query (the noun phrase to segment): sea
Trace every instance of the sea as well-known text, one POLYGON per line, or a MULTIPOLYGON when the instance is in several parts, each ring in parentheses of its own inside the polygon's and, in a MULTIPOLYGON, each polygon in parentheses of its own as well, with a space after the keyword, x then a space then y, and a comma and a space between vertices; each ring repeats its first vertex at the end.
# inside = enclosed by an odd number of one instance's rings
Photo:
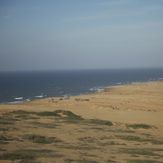
POLYGON ((103 87, 123 84, 127 84, 135 82, 142 82, 159 80, 163 80, 163 68, 158 68, 156 69, 116 69, 94 70, 68 70, 62 71, 64 70, 52 71, 41 71, 7 72, 0 72, 0 103, 20 103, 26 101, 30 101, 35 99, 39 99, 49 97, 67 96, 78 95, 98 91, 103 89, 103 87))

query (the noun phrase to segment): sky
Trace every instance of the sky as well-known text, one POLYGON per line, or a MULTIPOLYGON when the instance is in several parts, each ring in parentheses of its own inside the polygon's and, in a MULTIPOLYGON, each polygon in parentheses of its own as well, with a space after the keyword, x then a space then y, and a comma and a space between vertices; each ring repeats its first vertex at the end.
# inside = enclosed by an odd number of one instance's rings
POLYGON ((143 68, 154 67, 163 68, 163 0, 0 0, 0 71, 42 70, 95 69, 134 68, 143 68))

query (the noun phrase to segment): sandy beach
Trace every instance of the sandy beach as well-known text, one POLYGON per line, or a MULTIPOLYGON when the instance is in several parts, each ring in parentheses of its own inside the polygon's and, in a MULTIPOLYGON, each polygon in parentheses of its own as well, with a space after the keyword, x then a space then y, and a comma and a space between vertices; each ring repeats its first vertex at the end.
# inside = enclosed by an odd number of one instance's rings
POLYGON ((102 91, 78 96, 64 97, 56 97, 36 100, 19 104, 0 104, 0 162, 5 163, 55 163, 101 163, 124 162, 133 163, 152 162, 159 163, 163 162, 163 81, 157 81, 155 82, 137 83, 107 87, 102 91))

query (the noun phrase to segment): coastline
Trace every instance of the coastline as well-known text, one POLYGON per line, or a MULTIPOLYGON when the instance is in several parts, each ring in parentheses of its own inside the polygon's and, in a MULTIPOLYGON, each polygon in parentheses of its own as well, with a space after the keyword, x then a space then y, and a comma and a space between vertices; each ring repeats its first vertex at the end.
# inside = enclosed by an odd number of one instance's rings
POLYGON ((11 104, 12 105, 17 104, 21 104, 37 100, 41 100, 51 98, 64 98, 76 96, 86 95, 93 94, 95 93, 104 91, 106 89, 114 87, 123 86, 131 85, 136 84, 156 82, 163 81, 163 78, 158 78, 160 79, 156 79, 145 81, 141 81, 125 82, 121 82, 113 84, 111 84, 107 86, 98 86, 90 88, 89 89, 88 91, 82 93, 74 94, 75 95, 71 94, 65 94, 58 96, 51 96, 43 95, 43 94, 35 96, 31 98, 25 98, 21 96, 22 97, 16 97, 14 98, 15 100, 7 102, 1 102, 0 105, 7 105, 11 104))
POLYGON ((51 97, 39 99, 31 100, 31 101, 13 104, 0 104, 0 113, 12 110, 16 110, 20 109, 32 111, 35 107, 35 111, 41 111, 61 109, 70 110, 79 114, 87 117, 92 116, 92 118, 98 118, 107 119, 108 117, 104 115, 99 117, 101 110, 105 111, 106 109, 107 113, 116 111, 120 112, 131 111, 138 111, 143 112, 143 111, 151 113, 156 112, 163 112, 162 106, 163 106, 162 98, 163 92, 158 90, 161 90, 163 88, 163 81, 136 82, 128 84, 117 85, 105 87, 102 90, 73 96, 67 96, 51 97), (155 92, 156 90, 157 97, 159 93, 159 99, 156 97, 154 100, 155 92), (84 108, 88 108, 87 113, 84 108), (94 113, 99 112, 99 115, 94 113))
POLYGON ((86 161, 103 162, 111 161, 122 162, 127 162, 130 160, 134 160, 163 161, 162 155, 163 143, 163 97, 163 81, 151 81, 153 82, 134 83, 126 85, 120 85, 109 87, 107 87, 102 91, 89 94, 84 94, 77 96, 49 98, 41 99, 19 104, 10 104, 0 105, 0 133, 1 139, 0 162, 7 163, 12 163, 13 159, 18 160, 33 156, 38 161, 51 163, 54 162, 59 162, 64 163, 68 160, 74 160, 74 162, 86 161), (22 157, 20 150, 24 152, 22 157), (147 156, 148 152, 150 157, 147 156))

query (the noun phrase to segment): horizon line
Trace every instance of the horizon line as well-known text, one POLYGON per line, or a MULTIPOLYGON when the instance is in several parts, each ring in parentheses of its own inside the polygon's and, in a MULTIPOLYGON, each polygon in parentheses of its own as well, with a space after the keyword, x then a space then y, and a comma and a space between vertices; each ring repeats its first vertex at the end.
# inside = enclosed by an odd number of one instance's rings
POLYGON ((64 71, 89 71, 104 70, 133 70, 148 69, 163 69, 163 67, 131 67, 129 68, 89 68, 81 69, 83 68, 79 69, 80 68, 74 69, 41 69, 27 70, 29 69, 25 70, 0 70, 0 73, 4 73, 17 72, 48 72, 53 71, 53 72, 57 71, 55 72, 64 71))

